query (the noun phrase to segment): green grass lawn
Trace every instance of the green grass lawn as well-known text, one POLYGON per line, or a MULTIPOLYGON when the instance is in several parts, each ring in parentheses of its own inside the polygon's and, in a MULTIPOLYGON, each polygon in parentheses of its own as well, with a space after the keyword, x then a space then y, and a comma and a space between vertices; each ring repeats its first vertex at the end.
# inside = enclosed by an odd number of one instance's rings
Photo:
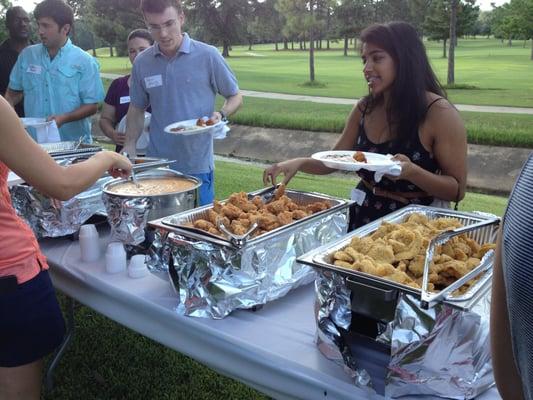
MULTIPOLYGON (((339 43, 332 43, 332 49, 317 51, 315 58, 316 79, 325 86, 315 87, 302 86, 308 79, 308 51, 275 51, 272 45, 256 45, 251 52, 247 46, 234 46, 227 60, 234 71, 242 89, 273 92, 347 98, 358 98, 367 93, 367 86, 362 74, 362 64, 358 53, 351 49, 347 57, 343 56, 339 43)), ((496 105, 533 107, 533 62, 530 58, 531 50, 531 43, 527 42, 525 48, 522 42, 515 41, 514 46, 510 47, 496 39, 476 38, 478 39, 460 39, 456 52, 455 74, 456 84, 473 86, 475 89, 452 89, 448 90, 451 101, 461 104, 496 105)), ((447 59, 442 58, 442 43, 425 41, 430 60, 441 82, 446 84, 447 68, 447 59)), ((130 69, 127 58, 108 58, 108 49, 99 49, 101 67, 103 72, 123 73, 130 69)))
MULTIPOLYGON (((241 89, 332 97, 358 98, 366 93, 366 86, 361 73, 362 66, 358 55, 351 49, 349 56, 344 57, 338 43, 332 43, 332 50, 318 51, 316 57, 317 79, 326 85, 322 87, 310 87, 302 85, 308 78, 308 54, 304 51, 273 51, 273 45, 256 45, 251 52, 245 46, 234 46, 228 61, 237 75, 241 89)), ((477 89, 452 89, 448 91, 451 101, 464 104, 522 106, 533 107, 533 62, 529 58, 530 54, 529 41, 524 48, 521 42, 515 42, 515 46, 509 47, 496 39, 460 39, 456 54, 456 80, 458 84, 473 86, 477 89)), ((351 106, 245 97, 243 108, 232 119, 235 123, 254 126, 332 132, 341 132, 351 106)), ((469 143, 519 147, 533 147, 533 115, 461 112, 467 128, 469 143)), ((128 58, 110 57, 108 48, 98 49, 102 72, 129 73, 130 67, 128 58)), ((447 60, 442 58, 441 43, 426 42, 429 56, 439 76, 444 79, 447 69, 447 60)), ((107 87, 110 81, 104 80, 107 87)))
MULTIPOLYGON (((202 399, 268 399, 264 395, 234 380, 222 376, 191 359, 140 335, 104 317, 84 306, 79 306, 76 312, 76 333, 72 343, 55 372, 55 389, 43 395, 45 400, 95 399, 202 399)), ((223 161, 216 161, 216 197, 221 199, 236 191, 251 191, 262 187, 262 168, 223 161)), ((299 174, 290 182, 290 187, 295 189, 320 192, 346 198, 353 184, 353 180, 335 176, 317 176, 299 174)), ((507 198, 469 193, 460 204, 460 209, 467 211, 480 210, 502 216, 507 198)), ((61 303, 65 304, 65 296, 60 296, 61 303)))

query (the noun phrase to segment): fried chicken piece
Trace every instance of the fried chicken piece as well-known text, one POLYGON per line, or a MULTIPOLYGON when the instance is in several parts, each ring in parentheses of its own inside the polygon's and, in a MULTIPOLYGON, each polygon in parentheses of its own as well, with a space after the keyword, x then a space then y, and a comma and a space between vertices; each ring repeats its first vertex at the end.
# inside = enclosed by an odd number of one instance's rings
POLYGON ((354 269, 352 264, 349 262, 348 262, 341 260, 335 260, 334 263, 334 265, 344 268, 352 270, 354 269))
POLYGON ((356 151, 352 156, 353 158, 356 162, 367 163, 367 161, 366 157, 364 153, 360 151, 356 151))
POLYGON ((366 254, 373 259, 376 263, 383 263, 392 264, 395 260, 395 255, 392 246, 388 245, 383 239, 379 239, 374 241, 369 250, 366 254))
POLYGON ((276 200, 271 202, 266 205, 266 209, 273 214, 277 215, 281 212, 285 211, 285 205, 283 201, 281 200, 276 200))
POLYGON ((346 252, 342 250, 338 250, 340 251, 336 251, 333 255, 333 259, 335 260, 346 261, 344 262, 352 263, 354 260, 355 259, 351 257, 351 255, 346 252))
POLYGON ((394 256, 396 261, 405 260, 410 260, 416 256, 419 252, 422 244, 422 239, 420 235, 417 231, 410 231, 404 228, 400 228, 400 229, 392 232, 385 237, 387 241, 393 248, 393 250, 395 246, 398 251, 394 251, 394 256))
POLYGON ((213 205, 213 209, 216 213, 221 214, 223 205, 219 201, 215 200, 214 199, 213 205))
POLYGON ((491 250, 495 249, 496 245, 493 243, 486 243, 482 245, 481 246, 479 250, 475 256, 477 258, 482 259, 485 254, 490 250, 491 250))
POLYGON ((329 203, 329 202, 324 201, 322 202, 315 202, 310 204, 306 206, 306 211, 307 211, 311 213, 317 213, 328 209, 331 207, 329 203))
POLYGON ((236 219, 238 219, 242 213, 243 212, 239 208, 232 204, 226 204, 222 207, 221 214, 227 217, 231 220, 236 219))
POLYGON ((276 200, 280 199, 285 193, 286 185, 283 183, 281 183, 277 188, 274 193, 274 196, 276 200))
POLYGON ((257 195, 253 197, 251 201, 255 205, 258 210, 262 208, 264 205, 263 200, 257 195))
POLYGON ((351 241, 349 246, 358 252, 363 254, 367 254, 370 251, 373 241, 370 237, 353 237, 351 241))
POLYGON ((383 238, 384 237, 390 233, 398 229, 398 225, 389 223, 390 222, 384 221, 383 221, 380 227, 371 235, 370 234, 370 238, 374 240, 379 238, 383 238))
POLYGON ((214 228, 209 228, 208 232, 214 235, 221 236, 223 236, 222 231, 221 233, 218 229, 214 228))
POLYGON ((299 220, 304 218, 308 216, 308 214, 307 212, 303 210, 297 210, 299 209, 292 211, 292 216, 294 220, 299 220))
POLYGON ((230 229, 232 232, 233 233, 237 235, 244 235, 247 231, 246 227, 244 227, 238 220, 234 220, 231 222, 230 229))
POLYGON ((207 211, 207 215, 209 222, 210 222, 214 225, 217 226, 218 222, 218 220, 221 216, 216 212, 212 209, 208 209, 207 211))
POLYGON ((450 218, 442 217, 430 221, 430 225, 435 229, 438 231, 443 232, 441 231, 451 230, 462 226, 461 222, 456 218, 450 218))
POLYGON ((199 219, 193 222, 194 227, 199 229, 207 231, 212 228, 216 228, 214 227, 216 226, 209 221, 201 219, 199 219))
POLYGON ((481 261, 479 258, 471 257, 466 260, 466 266, 469 271, 473 270, 473 269, 479 265, 481 261))
POLYGON ((257 223, 259 227, 268 230, 271 230, 267 228, 277 223, 279 227, 279 225, 277 221, 277 217, 275 215, 269 214, 261 214, 256 217, 255 223, 256 222, 257 223))
POLYGON ((283 227, 283 225, 287 225, 293 222, 293 219, 292 212, 288 211, 282 211, 284 212, 280 212, 277 216, 278 221, 283 227))

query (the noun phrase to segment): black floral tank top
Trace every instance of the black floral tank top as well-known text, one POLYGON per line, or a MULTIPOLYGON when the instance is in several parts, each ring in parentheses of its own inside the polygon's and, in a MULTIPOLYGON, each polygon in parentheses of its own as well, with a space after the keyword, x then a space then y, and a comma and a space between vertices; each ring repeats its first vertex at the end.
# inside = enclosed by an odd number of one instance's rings
MULTIPOLYGON (((360 119, 357 142, 353 150, 383 154, 404 154, 414 163, 426 170, 436 174, 440 169, 432 154, 427 151, 422 144, 418 134, 414 135, 410 142, 404 142, 393 140, 377 144, 370 141, 366 133, 364 125, 364 119, 367 109, 365 108, 360 119)), ((403 207, 408 204, 385 197, 375 195, 361 182, 357 185, 357 189, 364 191, 367 195, 361 206, 356 204, 351 207, 349 229, 352 230, 368 223, 403 207)), ((360 170, 357 175, 372 185, 390 192, 424 192, 419 187, 406 180, 393 180, 383 177, 379 183, 375 183, 373 171, 360 170)), ((428 196, 409 199, 409 204, 417 204, 428 205, 432 203, 434 197, 428 196)), ((428 110, 434 102, 443 99, 439 98, 428 104, 428 110)))

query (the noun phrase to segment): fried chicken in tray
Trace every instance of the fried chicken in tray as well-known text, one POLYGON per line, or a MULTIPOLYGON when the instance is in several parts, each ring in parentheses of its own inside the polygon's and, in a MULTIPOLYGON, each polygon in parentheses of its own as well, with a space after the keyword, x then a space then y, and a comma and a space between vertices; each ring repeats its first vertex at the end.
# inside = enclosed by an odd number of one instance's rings
MULTIPOLYGON (((442 232, 463 226, 457 218, 439 218, 431 220, 424 215, 417 213, 413 213, 402 223, 397 224, 385 222, 371 235, 364 237, 354 237, 348 246, 332 255, 333 264, 340 267, 373 275, 419 289, 421 288, 426 253, 430 240, 442 232)), ((465 234, 461 234, 452 238, 435 249, 433 260, 430 264, 429 285, 429 290, 440 290, 446 287, 478 266, 485 253, 491 249, 495 249, 495 244, 489 243, 481 245, 465 234)), ((466 290, 477 281, 473 279, 459 289, 459 295, 466 290)))
POLYGON ((206 231, 214 235, 225 237, 226 235, 219 230, 219 224, 223 224, 229 231, 236 235, 244 235, 255 222, 259 227, 249 236, 256 237, 274 229, 287 225, 316 213, 329 209, 332 205, 327 201, 321 201, 308 204, 298 204, 286 195, 284 185, 280 185, 274 194, 272 201, 266 202, 259 196, 255 196, 250 200, 246 192, 233 193, 224 204, 215 200, 211 209, 207 210, 207 219, 198 219, 192 222, 192 227, 206 231))

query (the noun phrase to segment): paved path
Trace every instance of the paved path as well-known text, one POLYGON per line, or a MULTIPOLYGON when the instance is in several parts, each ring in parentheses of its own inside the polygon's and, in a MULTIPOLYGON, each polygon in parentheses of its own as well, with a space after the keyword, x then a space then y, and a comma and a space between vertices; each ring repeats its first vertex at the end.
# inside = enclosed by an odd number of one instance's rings
MULTIPOLYGON (((267 92, 262 92, 246 90, 241 90, 241 92, 244 96, 251 97, 274 99, 294 101, 305 101, 310 102, 330 104, 353 105, 358 99, 352 99, 314 96, 298 95, 287 94, 267 92)), ((533 108, 517 107, 493 106, 467 105, 456 104, 454 105, 461 111, 496 113, 524 114, 533 115, 533 108)), ((115 79, 123 75, 107 73, 100 73, 101 77, 109 79, 115 79)))

